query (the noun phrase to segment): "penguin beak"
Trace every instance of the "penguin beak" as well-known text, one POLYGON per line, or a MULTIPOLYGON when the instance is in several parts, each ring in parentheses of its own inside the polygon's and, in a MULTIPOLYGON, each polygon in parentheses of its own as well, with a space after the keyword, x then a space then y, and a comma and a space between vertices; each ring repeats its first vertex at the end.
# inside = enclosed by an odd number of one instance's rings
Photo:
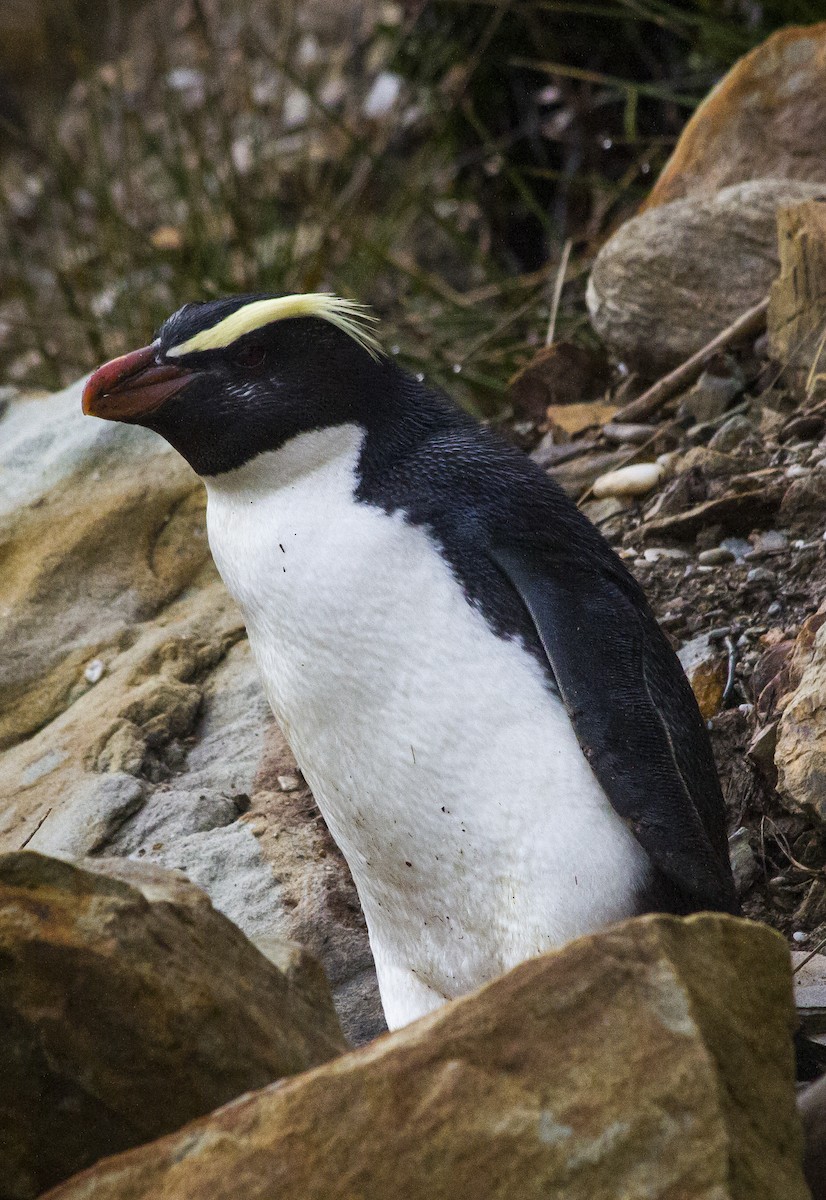
POLYGON ((193 372, 171 364, 158 364, 157 359, 157 345, 149 345, 117 358, 103 365, 92 374, 85 386, 82 399, 83 413, 105 419, 139 423, 141 418, 156 410, 185 386, 193 376, 193 372))

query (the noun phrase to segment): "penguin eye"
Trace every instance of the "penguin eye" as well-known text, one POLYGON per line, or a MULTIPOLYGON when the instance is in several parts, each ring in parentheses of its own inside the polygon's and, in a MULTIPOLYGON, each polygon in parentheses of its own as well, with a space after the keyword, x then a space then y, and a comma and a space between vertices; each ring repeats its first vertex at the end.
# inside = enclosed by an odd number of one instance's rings
POLYGON ((266 349, 262 344, 253 342, 240 346, 235 354, 235 360, 241 366, 248 368, 261 366, 265 360, 266 356, 266 349))

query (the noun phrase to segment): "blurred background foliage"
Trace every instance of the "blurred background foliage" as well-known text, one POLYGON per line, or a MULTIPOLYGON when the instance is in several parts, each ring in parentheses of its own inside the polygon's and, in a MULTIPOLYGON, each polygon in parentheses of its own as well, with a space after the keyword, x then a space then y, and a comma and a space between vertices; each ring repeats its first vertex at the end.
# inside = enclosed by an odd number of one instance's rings
POLYGON ((0 35, 0 381, 51 388, 69 381, 105 358, 147 341, 162 319, 183 302, 230 292, 334 290, 372 302, 383 317, 384 343, 412 369, 446 385, 469 406, 490 417, 504 417, 506 380, 545 338, 554 287, 565 280, 559 323, 569 337, 589 337, 582 299, 588 264, 605 234, 636 209, 695 106, 731 63, 779 26, 823 18, 823 0, 593 0, 436 0, 405 3, 359 0, 118 0, 4 0, 0 35))

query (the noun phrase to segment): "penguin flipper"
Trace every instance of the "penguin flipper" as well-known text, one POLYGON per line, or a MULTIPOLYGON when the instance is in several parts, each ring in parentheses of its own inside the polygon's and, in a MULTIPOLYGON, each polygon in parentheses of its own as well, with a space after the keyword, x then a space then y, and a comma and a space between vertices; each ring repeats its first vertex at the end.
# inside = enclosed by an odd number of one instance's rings
POLYGON ((518 593, 533 622, 582 749, 612 806, 628 823, 654 865, 677 891, 682 911, 706 909, 739 911, 728 858, 724 804, 704 724, 685 674, 635 582, 611 556, 578 546, 576 555, 548 539, 515 536, 494 544, 488 554, 518 593))

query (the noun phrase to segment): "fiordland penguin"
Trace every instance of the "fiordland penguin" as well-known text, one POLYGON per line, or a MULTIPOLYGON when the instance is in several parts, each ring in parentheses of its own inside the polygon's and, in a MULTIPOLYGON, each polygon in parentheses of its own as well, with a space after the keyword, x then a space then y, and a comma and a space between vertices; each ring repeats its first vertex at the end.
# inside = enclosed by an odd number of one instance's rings
POLYGON ((364 309, 331 295, 245 296, 187 305, 166 321, 152 344, 100 367, 86 384, 84 412, 156 430, 182 454, 206 484, 208 538, 219 572, 242 611, 267 697, 356 883, 368 926, 387 1023, 398 1027, 534 955, 616 920, 647 911, 737 910, 725 835, 723 801, 704 724, 682 670, 635 581, 596 530, 539 466, 381 354, 364 309))

